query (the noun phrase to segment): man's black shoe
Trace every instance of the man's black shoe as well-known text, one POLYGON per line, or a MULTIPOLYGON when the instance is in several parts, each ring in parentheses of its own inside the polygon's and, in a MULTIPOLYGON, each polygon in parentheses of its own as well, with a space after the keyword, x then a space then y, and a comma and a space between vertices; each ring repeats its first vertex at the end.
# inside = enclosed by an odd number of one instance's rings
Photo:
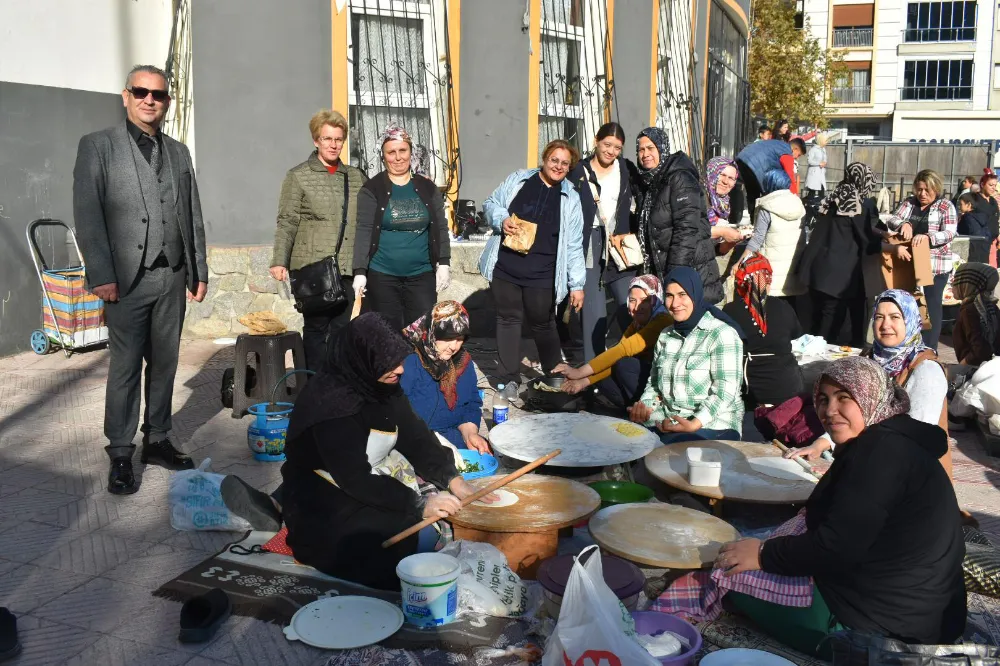
POLYGON ((193 469, 195 466, 191 457, 177 450, 168 439, 153 443, 144 442, 141 455, 141 463, 146 464, 151 464, 174 470, 193 469))
POLYGON ((0 662, 6 661, 14 658, 21 652, 22 646, 18 639, 16 621, 16 617, 6 608, 0 608, 0 662))
POLYGON ((112 460, 108 478, 108 490, 111 494, 122 495, 126 495, 135 493, 139 487, 134 475, 132 465, 131 457, 119 457, 112 460))

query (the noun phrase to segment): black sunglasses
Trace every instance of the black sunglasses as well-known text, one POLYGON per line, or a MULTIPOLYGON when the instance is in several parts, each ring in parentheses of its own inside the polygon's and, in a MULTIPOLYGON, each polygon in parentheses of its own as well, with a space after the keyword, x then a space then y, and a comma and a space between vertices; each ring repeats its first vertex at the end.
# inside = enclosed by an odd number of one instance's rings
POLYGON ((167 90, 148 89, 143 87, 133 86, 132 88, 128 89, 135 99, 144 100, 148 95, 152 94, 153 100, 157 102, 164 102, 169 99, 169 94, 167 90))

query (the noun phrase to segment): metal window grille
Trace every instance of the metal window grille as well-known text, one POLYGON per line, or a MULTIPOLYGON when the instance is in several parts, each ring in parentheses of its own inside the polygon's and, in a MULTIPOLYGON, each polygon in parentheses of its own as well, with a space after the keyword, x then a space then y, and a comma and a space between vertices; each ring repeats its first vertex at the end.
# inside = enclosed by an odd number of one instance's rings
POLYGON ((720 4, 713 2, 710 23, 709 44, 708 91, 706 117, 705 158, 722 155, 731 157, 750 141, 751 135, 749 105, 749 84, 746 77, 747 55, 747 43, 735 24, 720 4))
POLYGON ((972 100, 973 60, 922 60, 920 61, 905 61, 904 66, 904 85, 900 91, 900 101, 939 100, 972 100))
POLYGON ((656 125, 667 132, 672 150, 680 150, 688 154, 696 163, 700 162, 703 130, 700 108, 700 92, 694 83, 693 52, 690 26, 692 22, 691 3, 686 0, 662 0, 660 4, 658 23, 656 92, 656 125))
POLYGON ((833 29, 833 46, 846 48, 859 47, 868 47, 873 46, 873 27, 837 27, 833 29))
POLYGON ((541 15, 538 140, 539 155, 548 141, 564 138, 585 153, 591 148, 591 141, 597 130, 612 114, 613 82, 608 79, 606 64, 609 60, 606 0, 542 0, 541 15))
POLYGON ((350 0, 349 74, 352 85, 349 92, 350 162, 372 175, 383 169, 380 136, 387 125, 394 122, 404 127, 414 141, 414 168, 433 180, 440 186, 450 188, 458 177, 459 146, 448 141, 457 141, 457 132, 453 131, 455 101, 451 78, 447 12, 443 0, 350 0))
POLYGON ((955 2, 912 2, 908 4, 906 26, 903 37, 904 42, 939 42, 972 41, 976 40, 976 21, 977 3, 973 1, 959 1, 955 2))

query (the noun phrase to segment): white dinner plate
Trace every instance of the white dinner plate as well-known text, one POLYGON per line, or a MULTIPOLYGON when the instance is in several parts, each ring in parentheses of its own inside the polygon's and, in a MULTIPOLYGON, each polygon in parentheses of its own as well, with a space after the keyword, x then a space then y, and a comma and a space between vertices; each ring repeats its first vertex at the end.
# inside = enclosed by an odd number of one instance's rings
POLYGON ((759 650, 740 648, 732 648, 712 652, 703 657, 699 663, 703 666, 795 666, 793 662, 774 654, 759 650))
POLYGON ((400 608, 386 601, 362 596, 340 596, 317 600, 303 607, 296 612, 284 633, 288 640, 298 640, 308 645, 323 649, 350 649, 371 645, 391 636, 403 625, 404 617, 400 608))

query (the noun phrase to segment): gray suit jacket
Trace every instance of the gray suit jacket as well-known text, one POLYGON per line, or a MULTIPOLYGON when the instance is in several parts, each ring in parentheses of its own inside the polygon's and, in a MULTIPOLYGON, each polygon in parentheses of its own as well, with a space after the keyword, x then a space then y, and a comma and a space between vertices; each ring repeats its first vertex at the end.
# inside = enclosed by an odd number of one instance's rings
POLYGON ((135 161, 145 159, 129 135, 124 121, 117 126, 86 135, 80 140, 74 172, 73 209, 77 237, 86 267, 87 284, 91 287, 115 282, 123 296, 132 287, 143 261, 150 211, 159 212, 159 206, 174 206, 183 241, 188 288, 195 292, 198 282, 208 282, 204 227, 194 170, 189 151, 185 145, 161 133, 164 164, 160 175, 170 173, 173 179, 173 200, 160 201, 159 192, 143 192, 135 161))

